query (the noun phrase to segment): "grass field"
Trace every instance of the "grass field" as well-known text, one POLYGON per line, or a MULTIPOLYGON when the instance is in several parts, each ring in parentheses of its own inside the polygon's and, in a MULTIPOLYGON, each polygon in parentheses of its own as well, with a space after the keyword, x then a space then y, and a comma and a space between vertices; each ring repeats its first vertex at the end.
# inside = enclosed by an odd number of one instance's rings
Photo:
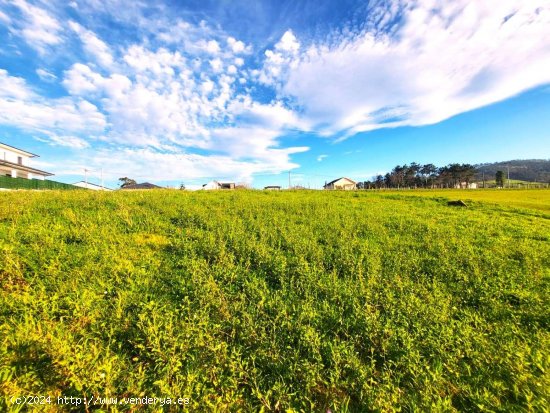
POLYGON ((498 189, 479 189, 467 190, 453 189, 431 190, 417 190, 385 191, 385 193, 391 193, 401 195, 415 196, 429 198, 443 198, 455 200, 460 199, 478 201, 482 201, 493 206, 500 206, 504 208, 512 207, 519 208, 535 209, 550 212, 550 191, 546 189, 498 189))
MULTIPOLYGON (((450 191, 350 192, 297 191, 293 192, 232 191, 220 192, 147 191, 104 193, 82 191, 2 193, 0 199, 0 378, 0 411, 69 411, 71 407, 52 404, 31 407, 10 403, 12 396, 117 397, 189 397, 188 411, 313 411, 317 412, 412 411, 546 411, 550 394, 550 236, 549 191, 450 191), (446 199, 470 199, 468 208, 447 207, 446 199)), ((88 411, 182 411, 181 406, 91 405, 88 411)))

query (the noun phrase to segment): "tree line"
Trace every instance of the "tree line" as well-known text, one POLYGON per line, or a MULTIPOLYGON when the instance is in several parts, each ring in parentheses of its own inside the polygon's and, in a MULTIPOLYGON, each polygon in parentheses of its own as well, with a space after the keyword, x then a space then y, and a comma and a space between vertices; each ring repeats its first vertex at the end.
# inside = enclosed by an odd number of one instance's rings
POLYGON ((395 166, 392 171, 383 175, 378 175, 371 181, 358 182, 358 189, 406 188, 468 188, 470 184, 475 181, 475 177, 477 170, 474 165, 453 163, 443 167, 438 167, 432 164, 428 164, 422 165, 415 162, 408 164, 395 166))

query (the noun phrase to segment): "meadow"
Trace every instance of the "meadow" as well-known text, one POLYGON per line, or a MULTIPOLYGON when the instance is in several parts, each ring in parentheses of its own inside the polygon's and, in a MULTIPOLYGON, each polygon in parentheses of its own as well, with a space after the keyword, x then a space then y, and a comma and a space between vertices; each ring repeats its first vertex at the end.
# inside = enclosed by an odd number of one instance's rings
POLYGON ((0 411, 192 411, 247 412, 490 411, 544 411, 548 408, 550 383, 550 191, 410 191, 406 192, 240 191, 195 192, 158 190, 99 193, 88 191, 20 191, 0 194, 0 411), (189 398, 188 406, 89 405, 76 408, 54 404, 16 405, 11 397, 22 396, 155 397, 189 398), (468 208, 447 206, 447 199, 468 199, 468 208))

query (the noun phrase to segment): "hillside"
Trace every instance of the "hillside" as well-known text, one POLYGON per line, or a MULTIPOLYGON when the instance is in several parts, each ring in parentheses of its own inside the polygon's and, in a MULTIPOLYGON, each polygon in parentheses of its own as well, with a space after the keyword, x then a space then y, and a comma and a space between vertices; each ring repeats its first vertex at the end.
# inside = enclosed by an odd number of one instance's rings
POLYGON ((494 179, 496 172, 500 170, 507 174, 507 167, 509 167, 510 179, 522 181, 537 182, 550 182, 550 159, 531 159, 529 160, 512 160, 503 162, 479 164, 475 166, 478 172, 477 177, 478 181, 482 179, 482 175, 484 172, 486 180, 494 179))

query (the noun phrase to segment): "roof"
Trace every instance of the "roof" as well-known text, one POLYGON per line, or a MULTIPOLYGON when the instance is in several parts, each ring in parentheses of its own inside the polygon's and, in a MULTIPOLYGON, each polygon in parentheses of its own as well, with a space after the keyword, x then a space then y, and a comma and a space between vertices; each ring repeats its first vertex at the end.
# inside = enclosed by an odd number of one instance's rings
POLYGON ((6 149, 14 151, 25 155, 31 157, 38 157, 40 156, 23 150, 4 143, 0 142, 0 147, 5 147, 6 149))
POLYGON ((338 181, 344 179, 345 179, 353 183, 354 184, 356 184, 356 182, 346 177, 341 177, 336 179, 332 181, 331 181, 324 185, 327 186, 333 184, 338 181))
POLYGON ((124 189, 122 190, 130 189, 151 189, 162 188, 162 187, 146 182, 144 183, 134 184, 125 186, 120 189, 124 189))
POLYGON ((37 174, 45 176, 51 176, 55 174, 47 172, 41 170, 24 165, 21 165, 7 161, 3 160, 0 160, 0 165, 5 165, 18 170, 23 170, 23 171, 37 174))

